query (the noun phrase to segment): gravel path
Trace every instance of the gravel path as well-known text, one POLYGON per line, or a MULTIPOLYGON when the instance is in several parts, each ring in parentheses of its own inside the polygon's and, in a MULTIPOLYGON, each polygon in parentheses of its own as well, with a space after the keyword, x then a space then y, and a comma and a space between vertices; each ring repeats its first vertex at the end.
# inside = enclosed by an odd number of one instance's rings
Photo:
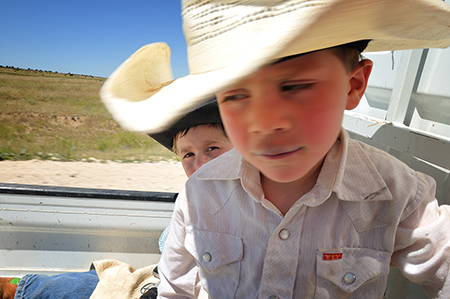
POLYGON ((32 184, 37 185, 111 189, 174 192, 179 192, 182 188, 187 178, 183 170, 180 162, 169 163, 165 162, 149 163, 122 163, 110 162, 106 163, 82 162, 61 162, 51 161, 32 160, 28 161, 0 161, 0 183, 32 184))

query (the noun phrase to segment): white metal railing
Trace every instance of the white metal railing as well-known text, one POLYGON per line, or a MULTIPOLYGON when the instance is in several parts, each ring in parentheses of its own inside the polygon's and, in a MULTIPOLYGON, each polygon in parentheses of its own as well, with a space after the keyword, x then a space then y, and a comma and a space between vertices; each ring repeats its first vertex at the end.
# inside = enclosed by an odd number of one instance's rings
MULTIPOLYGON (((358 107, 351 111, 346 111, 343 122, 343 126, 349 133, 351 137, 362 141, 384 150, 401 160, 414 169, 433 176, 437 183, 437 191, 436 196, 440 204, 450 204, 450 49, 428 49, 391 52, 369 53, 364 55, 374 61, 374 68, 366 93, 358 107)), ((406 280, 396 268, 392 268, 389 277, 388 286, 385 298, 427 299, 421 287, 406 280)))
POLYGON ((170 222, 174 203, 149 201, 66 197, 22 194, 12 194, 0 193, 0 276, 20 276, 30 273, 50 273, 55 274, 70 271, 88 271, 91 261, 111 258, 126 262, 137 268, 150 265, 158 262, 160 257, 158 243, 159 235, 170 222))

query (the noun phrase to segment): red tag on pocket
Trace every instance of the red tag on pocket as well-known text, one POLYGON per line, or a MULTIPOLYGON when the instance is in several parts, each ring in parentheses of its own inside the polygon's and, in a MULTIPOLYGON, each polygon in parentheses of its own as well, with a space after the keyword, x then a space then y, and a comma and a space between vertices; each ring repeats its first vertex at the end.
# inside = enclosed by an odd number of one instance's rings
POLYGON ((342 259, 343 255, 343 253, 323 253, 323 260, 337 260, 342 259))

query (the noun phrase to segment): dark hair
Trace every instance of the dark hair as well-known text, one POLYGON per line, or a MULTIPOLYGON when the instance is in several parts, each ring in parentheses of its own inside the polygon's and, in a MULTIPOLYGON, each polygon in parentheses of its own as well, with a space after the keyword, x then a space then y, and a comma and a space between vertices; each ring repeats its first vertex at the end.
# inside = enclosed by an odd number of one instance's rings
POLYGON ((371 40, 360 40, 353 42, 334 47, 332 47, 334 53, 337 57, 341 59, 344 65, 348 72, 350 72, 354 70, 358 64, 363 58, 361 54, 366 48, 371 40))
POLYGON ((362 57, 361 53, 358 49, 344 45, 343 45, 331 48, 335 56, 336 56, 343 62, 344 66, 348 72, 350 72, 354 70, 362 59, 362 57))
POLYGON ((211 97, 208 101, 194 108, 189 112, 181 116, 179 120, 177 121, 170 127, 161 132, 149 134, 149 136, 165 147, 169 150, 173 151, 173 144, 174 136, 178 134, 179 132, 189 128, 204 124, 210 124, 221 123, 221 120, 219 111, 215 97, 211 97))
MULTIPOLYGON (((350 72, 354 70, 362 58, 361 52, 363 52, 367 46, 370 40, 360 40, 357 41, 329 48, 333 50, 332 52, 342 61, 347 71, 350 72)), ((284 61, 303 55, 311 53, 316 51, 298 54, 290 56, 284 57, 274 62, 277 63, 284 61)))
POLYGON ((193 126, 178 132, 173 138, 172 143, 172 151, 176 154, 178 154, 177 145, 177 140, 178 140, 186 135, 189 131, 189 130, 197 127, 201 125, 207 125, 209 129, 210 127, 215 128, 221 130, 225 137, 229 138, 228 137, 225 131, 224 127, 222 123, 211 123, 207 124, 202 124, 195 126, 193 126))

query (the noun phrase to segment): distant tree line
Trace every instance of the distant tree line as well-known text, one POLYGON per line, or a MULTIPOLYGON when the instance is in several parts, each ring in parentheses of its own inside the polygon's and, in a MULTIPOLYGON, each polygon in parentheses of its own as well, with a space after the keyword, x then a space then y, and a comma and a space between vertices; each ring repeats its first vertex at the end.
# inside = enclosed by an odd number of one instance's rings
POLYGON ((3 68, 18 71, 33 72, 51 74, 58 74, 66 76, 81 76, 86 77, 93 78, 96 77, 91 75, 87 75, 68 73, 60 73, 56 71, 43 70, 37 69, 33 69, 29 68, 25 69, 17 67, 11 66, 5 65, 7 66, 0 65, 0 68, 3 68))

